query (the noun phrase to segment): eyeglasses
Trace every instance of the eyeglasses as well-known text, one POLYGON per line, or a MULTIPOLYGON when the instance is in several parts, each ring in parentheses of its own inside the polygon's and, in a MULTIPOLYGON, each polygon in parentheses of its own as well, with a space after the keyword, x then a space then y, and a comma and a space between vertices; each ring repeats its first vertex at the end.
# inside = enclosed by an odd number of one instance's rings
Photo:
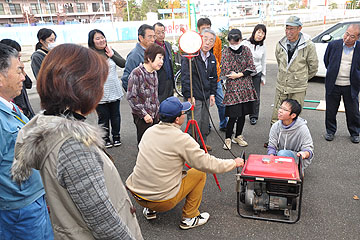
POLYGON ((279 109, 280 110, 288 112, 291 112, 291 110, 289 110, 282 106, 280 106, 279 109))
POLYGON ((216 41, 212 38, 205 38, 204 36, 203 41, 203 42, 207 42, 211 44, 215 42, 216 41))

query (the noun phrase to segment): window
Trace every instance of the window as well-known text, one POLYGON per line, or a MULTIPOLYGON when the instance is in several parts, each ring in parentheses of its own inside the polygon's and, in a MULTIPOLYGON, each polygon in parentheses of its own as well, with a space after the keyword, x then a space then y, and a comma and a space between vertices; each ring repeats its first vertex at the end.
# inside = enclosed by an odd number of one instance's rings
POLYGON ((40 11, 41 4, 39 7, 39 4, 35 3, 31 3, 30 5, 32 14, 38 14, 42 13, 40 11))
POLYGON ((48 3, 50 4, 46 4, 46 13, 48 14, 52 13, 56 13, 56 8, 55 3, 48 3))
POLYGON ((109 3, 105 3, 105 11, 107 12, 111 11, 109 9, 109 3))
POLYGON ((1 2, 0 4, 0 15, 5 15, 4 8, 3 4, 1 2))
POLYGON ((66 3, 64 4, 65 12, 68 13, 74 13, 74 11, 73 4, 71 3, 66 3))
POLYGON ((20 4, 9 4, 9 6, 11 14, 16 15, 20 15, 22 14, 22 10, 21 9, 20 4))
POLYGON ((92 8, 93 12, 97 12, 100 11, 100 3, 92 3, 92 8))
POLYGON ((85 12, 85 4, 83 3, 78 3, 76 4, 77 12, 85 12))

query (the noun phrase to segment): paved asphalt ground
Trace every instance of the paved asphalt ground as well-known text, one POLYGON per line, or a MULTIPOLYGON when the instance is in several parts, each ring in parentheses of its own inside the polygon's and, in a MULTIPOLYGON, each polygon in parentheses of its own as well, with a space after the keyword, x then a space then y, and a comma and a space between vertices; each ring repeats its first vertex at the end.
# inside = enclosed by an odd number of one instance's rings
MULTIPOLYGON (((147 221, 142 215, 142 208, 134 202, 137 209, 137 217, 145 239, 288 239, 360 239, 360 200, 353 200, 354 195, 360 196, 359 177, 360 145, 351 143, 346 125, 344 112, 338 114, 338 129, 334 142, 326 142, 323 136, 325 131, 324 122, 324 111, 304 110, 301 116, 306 119, 313 138, 315 149, 315 155, 312 165, 306 170, 303 196, 302 213, 300 221, 295 224, 286 224, 244 219, 239 216, 236 210, 235 171, 217 175, 223 192, 219 191, 211 174, 208 175, 200 211, 206 211, 210 213, 210 220, 206 225, 190 230, 180 230, 178 226, 180 221, 182 203, 169 212, 158 214, 157 220, 147 221)), ((250 146, 243 148, 234 144, 232 150, 238 156, 243 149, 247 154, 266 154, 266 150, 263 146, 268 137, 275 87, 277 67, 272 56, 268 55, 268 63, 267 84, 261 88, 261 103, 260 118, 257 125, 252 126, 247 119, 244 129, 244 135, 250 146)), ((126 100, 121 100, 121 139, 123 143, 120 147, 109 149, 110 154, 114 157, 116 166, 123 180, 127 178, 135 165, 137 153, 136 130, 132 120, 130 108, 126 100)), ((324 100, 324 86, 323 79, 315 79, 309 83, 306 99, 311 100, 324 100)), ((231 158, 231 154, 221 148, 223 144, 213 128, 208 138, 208 144, 214 148, 211 154, 223 158, 231 158)), ((276 42, 285 32, 276 30, 271 38, 268 34, 267 46, 273 47, 276 42)), ((36 111, 40 110, 38 97, 34 94, 30 96, 33 107, 36 111)), ((217 110, 215 106, 210 109, 216 128, 218 127, 218 119, 217 110)), ((322 27, 306 29, 313 33, 322 31, 322 27)), ((93 113, 88 118, 90 122, 96 123, 96 117, 93 113)), ((307 106, 316 106, 316 104, 307 104, 307 106)), ((219 134, 224 138, 224 133, 219 134)))

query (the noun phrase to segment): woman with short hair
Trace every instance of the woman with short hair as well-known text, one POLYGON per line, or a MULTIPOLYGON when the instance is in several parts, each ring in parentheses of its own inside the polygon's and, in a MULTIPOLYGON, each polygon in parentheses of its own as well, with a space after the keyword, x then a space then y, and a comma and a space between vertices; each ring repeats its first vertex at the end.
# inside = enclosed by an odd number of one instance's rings
POLYGON ((159 118, 158 113, 159 109, 158 90, 158 84, 157 71, 162 67, 165 54, 164 48, 156 44, 152 44, 145 50, 144 57, 144 64, 141 64, 130 73, 128 81, 127 99, 131 108, 134 121, 137 131, 137 140, 139 144, 146 129, 159 122, 159 118))
POLYGON ((142 239, 140 229, 130 200, 117 170, 108 155, 104 150, 104 143, 102 137, 104 133, 103 129, 84 122, 86 116, 94 111, 102 97, 104 86, 109 70, 106 60, 92 50, 73 44, 63 44, 50 51, 44 61, 44 67, 41 68, 37 82, 37 87, 43 112, 35 116, 19 133, 15 149, 15 159, 12 168, 13 180, 19 183, 23 183, 31 173, 33 167, 39 170, 45 187, 47 202, 50 209, 50 216, 53 227, 55 239, 142 239))
POLYGON ((229 47, 224 48, 222 54, 220 78, 226 78, 226 89, 223 103, 225 106, 225 116, 229 118, 226 131, 225 143, 223 147, 225 149, 231 149, 231 142, 236 143, 244 147, 248 145, 243 136, 242 133, 245 122, 245 116, 254 112, 254 104, 257 99, 257 95, 252 82, 251 74, 256 73, 255 67, 253 63, 253 57, 251 51, 248 47, 241 45, 242 37, 241 31, 237 29, 232 29, 228 35, 229 47), (236 124, 235 138, 231 139, 235 122, 236 124))

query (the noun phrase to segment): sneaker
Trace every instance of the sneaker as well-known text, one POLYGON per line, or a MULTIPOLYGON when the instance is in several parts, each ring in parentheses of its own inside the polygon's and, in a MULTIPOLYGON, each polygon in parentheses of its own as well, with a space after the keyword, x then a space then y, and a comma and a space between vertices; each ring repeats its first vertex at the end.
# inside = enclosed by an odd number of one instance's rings
POLYGON ((226 138, 225 141, 225 145, 224 143, 223 149, 227 150, 231 150, 231 138, 226 138))
POLYGON ((155 219, 157 218, 156 213, 157 213, 156 211, 152 211, 152 210, 148 208, 144 208, 143 210, 143 214, 146 219, 149 220, 155 219))
POLYGON ((334 139, 334 134, 328 133, 326 133, 324 137, 326 141, 333 141, 334 139))
POLYGON ((257 119, 255 118, 251 118, 250 121, 251 126, 252 125, 256 125, 257 121, 257 119))
POLYGON ((115 136, 117 137, 113 136, 113 146, 116 147, 121 145, 122 144, 120 138, 120 136, 115 136))
POLYGON ((113 145, 111 141, 109 141, 111 140, 107 138, 106 140, 105 138, 105 148, 109 148, 113 147, 113 145))
POLYGON ((360 137, 358 136, 351 136, 350 139, 352 143, 358 144, 360 141, 360 137))
POLYGON ((179 227, 184 230, 200 226, 206 223, 207 223, 208 220, 210 216, 209 213, 205 212, 200 214, 196 217, 192 218, 183 218, 183 220, 181 222, 179 227))
POLYGON ((244 139, 242 135, 241 135, 237 136, 238 137, 232 139, 232 142, 235 143, 239 144, 240 146, 244 147, 248 146, 248 144, 244 139))

